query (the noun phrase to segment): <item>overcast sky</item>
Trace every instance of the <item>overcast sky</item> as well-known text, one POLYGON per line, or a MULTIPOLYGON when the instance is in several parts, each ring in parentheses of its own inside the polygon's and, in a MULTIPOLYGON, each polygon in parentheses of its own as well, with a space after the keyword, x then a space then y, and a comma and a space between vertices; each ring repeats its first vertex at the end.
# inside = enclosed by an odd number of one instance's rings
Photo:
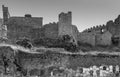
POLYGON ((43 23, 46 24, 50 22, 57 22, 58 20, 58 15, 61 11, 62 12, 72 11, 72 23, 78 27, 79 31, 81 31, 87 28, 98 25, 107 24, 105 23, 109 20, 114 20, 120 13, 120 0, 0 0, 0 4, 1 8, 0 9, 0 17, 2 17, 2 6, 3 4, 8 7, 9 7, 9 11, 11 16, 24 16, 24 14, 30 14, 34 17, 43 17, 43 23))

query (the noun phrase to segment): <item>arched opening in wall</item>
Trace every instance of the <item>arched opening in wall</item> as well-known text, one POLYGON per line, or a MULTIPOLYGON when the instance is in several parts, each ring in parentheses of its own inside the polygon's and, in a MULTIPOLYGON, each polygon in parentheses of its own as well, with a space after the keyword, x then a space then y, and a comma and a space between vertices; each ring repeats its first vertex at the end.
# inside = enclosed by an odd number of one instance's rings
POLYGON ((118 46, 119 44, 119 40, 120 38, 118 37, 113 36, 112 38, 111 36, 112 45, 118 46))

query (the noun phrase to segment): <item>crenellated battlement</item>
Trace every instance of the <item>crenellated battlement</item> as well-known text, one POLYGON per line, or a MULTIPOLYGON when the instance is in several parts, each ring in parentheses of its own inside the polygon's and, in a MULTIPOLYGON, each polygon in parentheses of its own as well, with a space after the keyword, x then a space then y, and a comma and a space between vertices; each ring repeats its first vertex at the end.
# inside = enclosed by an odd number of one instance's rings
POLYGON ((58 25, 58 22, 53 22, 51 23, 50 21, 49 23, 44 25, 44 26, 49 25, 58 25))
POLYGON ((97 26, 99 25, 95 26, 94 26, 90 28, 84 30, 83 32, 91 32, 98 31, 104 29, 108 30, 109 31, 113 34, 119 34, 119 30, 120 20, 120 15, 118 15, 118 17, 113 21, 114 20, 109 20, 106 24, 105 26, 104 24, 102 25, 97 26), (117 32, 117 30, 118 30, 118 31, 117 32))
POLYGON ((106 28, 107 27, 103 24, 104 25, 100 25, 94 26, 90 28, 84 30, 83 32, 91 32, 101 30, 106 28))
POLYGON ((72 13, 73 12, 69 11, 66 13, 63 12, 59 14, 59 22, 60 24, 65 23, 71 25, 72 23, 72 13))

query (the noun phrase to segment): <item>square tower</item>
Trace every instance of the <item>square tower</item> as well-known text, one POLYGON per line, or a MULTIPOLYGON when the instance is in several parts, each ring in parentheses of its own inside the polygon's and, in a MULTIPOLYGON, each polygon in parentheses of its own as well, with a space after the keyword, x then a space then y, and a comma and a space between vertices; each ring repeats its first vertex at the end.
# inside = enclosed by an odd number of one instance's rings
POLYGON ((6 6, 2 5, 3 17, 3 24, 6 25, 8 20, 9 15, 8 8, 9 7, 4 7, 6 6))
POLYGON ((72 26, 71 28, 72 22, 72 13, 71 12, 65 13, 64 14, 63 12, 59 14, 59 22, 58 23, 59 27, 58 31, 59 29, 59 36, 66 35, 66 34, 70 35, 71 34, 71 30, 72 26))
POLYGON ((60 37, 64 35, 68 35, 73 38, 74 41, 72 42, 75 42, 77 45, 77 32, 76 34, 77 30, 76 26, 72 25, 72 12, 70 11, 67 13, 63 13, 63 12, 59 14, 59 18, 58 27, 58 36, 60 37))

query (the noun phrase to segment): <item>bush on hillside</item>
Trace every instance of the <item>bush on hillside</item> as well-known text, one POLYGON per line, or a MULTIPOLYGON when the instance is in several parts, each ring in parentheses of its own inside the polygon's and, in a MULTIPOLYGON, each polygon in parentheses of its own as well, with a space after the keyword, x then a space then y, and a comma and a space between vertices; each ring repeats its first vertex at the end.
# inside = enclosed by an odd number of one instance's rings
POLYGON ((32 45, 29 39, 19 39, 21 40, 17 40, 16 43, 18 45, 22 46, 26 48, 32 48, 32 45))

